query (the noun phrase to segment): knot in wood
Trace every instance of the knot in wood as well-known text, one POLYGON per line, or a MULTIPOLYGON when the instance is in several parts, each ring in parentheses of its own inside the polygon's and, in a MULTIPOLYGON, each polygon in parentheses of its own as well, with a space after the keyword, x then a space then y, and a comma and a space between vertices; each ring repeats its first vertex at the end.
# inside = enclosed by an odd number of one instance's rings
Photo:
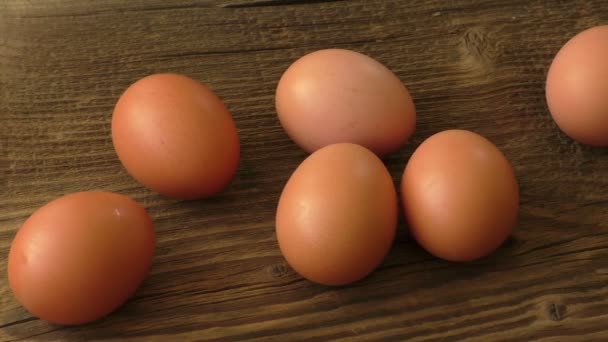
POLYGON ((291 273, 290 269, 286 264, 282 263, 277 263, 279 264, 274 264, 269 267, 269 271, 273 277, 277 278, 281 278, 286 276, 290 274, 291 273))
POLYGON ((485 73, 493 70, 496 57, 498 54, 496 43, 491 40, 486 31, 486 30, 480 27, 472 27, 466 31, 461 38, 461 56, 462 66, 469 71, 485 73))
POLYGON ((557 303, 550 303, 547 307, 547 314, 550 320, 555 321, 559 321, 563 320, 566 316, 567 312, 567 308, 566 305, 557 303))

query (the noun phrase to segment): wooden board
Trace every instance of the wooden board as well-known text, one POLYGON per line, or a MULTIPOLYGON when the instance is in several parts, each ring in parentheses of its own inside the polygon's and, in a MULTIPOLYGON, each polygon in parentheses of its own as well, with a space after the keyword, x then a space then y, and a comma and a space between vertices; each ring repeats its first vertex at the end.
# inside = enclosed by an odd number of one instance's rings
POLYGON ((0 303, 0 341, 130 341, 236 341, 357 340, 421 341, 608 341, 608 150, 577 145, 559 131, 548 114, 544 98, 544 79, 551 59, 563 43, 574 34, 590 26, 608 23, 608 5, 605 0, 542 1, 462 0, 399 1, 395 0, 321 1, 224 0, 45 1, 3 0, 0 4, 0 303), (348 48, 366 53, 390 67, 410 89, 417 105, 418 127, 410 143, 386 161, 397 182, 410 153, 425 137, 447 128, 471 129, 486 136, 501 148, 514 165, 521 187, 521 215, 514 236, 492 256, 470 264, 451 264, 430 256, 409 239, 403 225, 390 255, 380 269, 361 282, 342 288, 327 288, 305 281, 288 268, 278 249, 274 231, 274 214, 278 196, 290 173, 306 155, 289 140, 278 124, 273 104, 275 86, 286 66, 307 52, 330 47, 348 48), (100 188, 129 195, 147 207, 155 219, 158 236, 157 256, 147 282, 123 308, 98 322, 80 327, 58 327, 33 318, 14 300, 6 280, 6 258, 13 235, 28 215, 46 202, 67 192, 100 188), (209 84, 227 104, 236 119, 242 141, 242 159, 236 179, 223 194, 211 200, 184 202, 170 200, 144 189, 125 173, 113 150, 110 135, 110 118, 114 103, 125 88, 139 78, 154 72, 181 72, 209 84))

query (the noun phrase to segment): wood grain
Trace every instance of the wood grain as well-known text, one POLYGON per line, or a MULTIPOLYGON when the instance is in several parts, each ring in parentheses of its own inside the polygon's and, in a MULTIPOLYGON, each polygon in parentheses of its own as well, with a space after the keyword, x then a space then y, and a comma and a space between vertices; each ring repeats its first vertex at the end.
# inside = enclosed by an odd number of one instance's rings
POLYGON ((542 1, 457 0, 404 1, 392 0, 326 1, 232 0, 187 1, 53 0, 45 1, 3 0, 0 5, 0 169, 2 173, 0 215, 0 341, 242 341, 371 341, 608 341, 608 150, 579 146, 559 132, 548 114, 544 99, 544 78, 552 57, 570 36, 590 26, 608 23, 608 7, 604 0, 542 1), (278 250, 274 232, 274 209, 283 184, 305 154, 291 143, 278 124, 273 105, 274 88, 282 72, 295 59, 307 52, 328 47, 349 48, 366 53, 390 67, 408 86, 416 102, 419 126, 410 144, 386 160, 396 182, 411 152, 421 141, 436 131, 455 127, 475 130, 495 142, 513 163, 521 186, 521 220, 512 238, 492 256, 471 264, 452 264, 432 258, 408 238, 402 225, 394 248, 381 268, 363 281, 340 289, 317 286, 299 278, 285 263, 278 250), (6 259, 13 234, 30 213, 48 201, 67 192, 99 188, 130 195, 148 208, 155 221, 158 234, 157 256, 150 276, 128 305, 100 321, 83 327, 58 327, 31 317, 13 298, 6 280, 6 259), (242 141, 243 155, 236 181, 221 195, 211 200, 183 202, 169 200, 140 187, 122 168, 113 151, 109 133, 111 110, 120 93, 134 80, 154 72, 180 72, 208 83, 225 101, 235 117, 242 141))

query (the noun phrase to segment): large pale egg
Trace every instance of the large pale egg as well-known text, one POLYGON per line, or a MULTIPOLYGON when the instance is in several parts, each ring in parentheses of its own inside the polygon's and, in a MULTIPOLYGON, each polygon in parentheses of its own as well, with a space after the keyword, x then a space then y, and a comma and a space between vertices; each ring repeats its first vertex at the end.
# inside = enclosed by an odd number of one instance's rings
POLYGON ((285 71, 280 80, 276 92, 276 108, 279 119, 283 127, 292 140, 306 151, 311 152, 328 145, 336 143, 353 143, 361 145, 371 150, 380 156, 393 152, 405 143, 414 131, 416 118, 414 103, 408 90, 399 78, 385 66, 373 58, 355 51, 340 49, 326 49, 310 53, 297 60, 285 71))

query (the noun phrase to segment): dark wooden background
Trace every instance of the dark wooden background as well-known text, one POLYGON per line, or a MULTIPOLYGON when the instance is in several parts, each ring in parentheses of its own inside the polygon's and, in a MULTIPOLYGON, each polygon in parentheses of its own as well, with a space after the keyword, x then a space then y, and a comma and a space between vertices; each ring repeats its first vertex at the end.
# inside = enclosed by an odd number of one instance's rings
POLYGON ((551 58, 568 38, 587 27, 608 23, 608 3, 604 0, 523 1, 436 0, 422 1, 372 0, 346 1, 195 0, 162 1, 1 0, 0 5, 0 185, 0 341, 170 340, 253 341, 339 340, 444 341, 608 341, 608 149, 582 147, 561 134, 549 116, 544 99, 544 80, 551 58), (386 161, 397 183, 410 153, 426 137, 445 128, 466 128, 484 134, 502 149, 514 165, 521 187, 521 216, 514 236, 492 256, 470 264, 453 264, 430 257, 409 239, 403 224, 391 254, 380 269, 361 282, 340 289, 314 285, 293 273, 280 255, 274 233, 274 210, 283 184, 306 154, 293 145, 279 126, 274 109, 274 89, 281 74, 292 61, 310 51, 331 47, 349 48, 369 54, 392 69, 408 85, 417 106, 418 126, 410 144, 386 161), (83 327, 55 327, 30 316, 13 298, 6 279, 6 258, 14 233, 29 214, 48 201, 68 192, 99 188, 130 195, 144 205, 155 219, 158 236, 157 256, 149 277, 128 305, 104 319, 83 327), (236 180, 222 195, 209 200, 186 202, 172 201, 144 189, 125 173, 114 153, 110 137, 110 119, 114 103, 125 88, 139 78, 154 72, 180 72, 208 83, 226 103, 235 117, 242 141, 242 159, 236 180))

